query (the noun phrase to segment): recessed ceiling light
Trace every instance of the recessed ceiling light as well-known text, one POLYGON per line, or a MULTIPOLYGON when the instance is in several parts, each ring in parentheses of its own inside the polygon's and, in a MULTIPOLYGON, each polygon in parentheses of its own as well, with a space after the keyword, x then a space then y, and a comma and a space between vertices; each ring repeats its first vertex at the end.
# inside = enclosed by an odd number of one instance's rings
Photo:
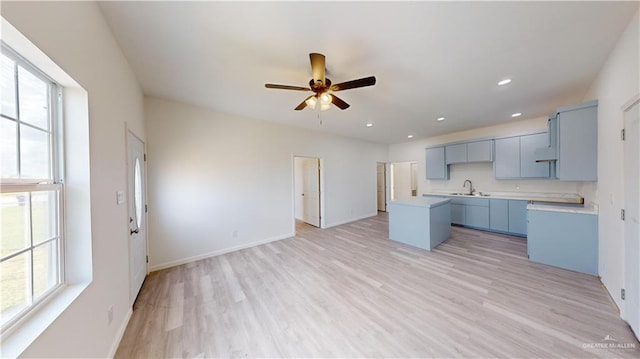
POLYGON ((439 117, 438 116, 437 121, 444 121, 445 119, 445 117, 439 117))
POLYGON ((366 127, 373 127, 373 123, 368 123, 367 122, 366 127))
POLYGON ((508 84, 512 81, 511 79, 507 78, 505 79, 504 79, 498 82, 498 85, 501 86, 508 84))
POLYGON ((518 117, 522 115, 522 113, 514 113, 510 116, 513 117, 518 117))
POLYGON ((411 138, 415 137, 412 135, 408 135, 407 138, 411 139, 411 138))

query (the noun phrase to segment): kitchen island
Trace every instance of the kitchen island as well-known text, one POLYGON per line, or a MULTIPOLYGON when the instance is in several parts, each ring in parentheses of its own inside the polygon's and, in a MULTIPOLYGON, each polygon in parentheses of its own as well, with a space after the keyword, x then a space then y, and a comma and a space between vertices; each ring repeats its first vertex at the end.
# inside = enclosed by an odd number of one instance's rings
POLYGON ((415 197, 410 199, 389 201, 387 209, 389 213, 389 239, 424 249, 431 250, 449 238, 451 234, 451 213, 450 200, 445 198, 423 197, 415 197))

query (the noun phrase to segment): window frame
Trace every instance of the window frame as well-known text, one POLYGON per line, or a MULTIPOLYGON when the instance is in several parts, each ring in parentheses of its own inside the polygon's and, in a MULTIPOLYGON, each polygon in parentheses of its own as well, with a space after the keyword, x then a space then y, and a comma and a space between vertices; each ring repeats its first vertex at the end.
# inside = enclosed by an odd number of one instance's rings
POLYGON ((29 282, 28 293, 26 306, 12 314, 11 318, 1 324, 0 333, 3 337, 11 332, 20 323, 28 318, 39 307, 50 300, 54 295, 66 285, 65 260, 65 221, 64 216, 65 202, 63 174, 63 165, 64 153, 63 148, 64 138, 62 108, 62 86, 6 44, 0 40, 1 51, 3 55, 15 62, 14 69, 15 75, 15 102, 16 106, 15 119, 0 112, 0 118, 15 122, 16 134, 17 178, 0 178, 0 193, 4 194, 11 193, 25 192, 29 194, 29 243, 23 248, 1 258, 3 262, 25 253, 30 253, 28 278, 29 282), (19 66, 47 84, 48 104, 48 130, 33 124, 21 121, 20 115, 19 66), (21 145, 21 125, 47 133, 49 142, 49 178, 21 178, 21 145), (32 231, 33 195, 43 192, 52 192, 56 194, 56 202, 53 206, 56 212, 53 216, 56 233, 50 238, 35 243, 32 231), (56 277, 56 284, 36 296, 33 256, 35 250, 50 243, 56 243, 54 252, 57 260, 56 277))

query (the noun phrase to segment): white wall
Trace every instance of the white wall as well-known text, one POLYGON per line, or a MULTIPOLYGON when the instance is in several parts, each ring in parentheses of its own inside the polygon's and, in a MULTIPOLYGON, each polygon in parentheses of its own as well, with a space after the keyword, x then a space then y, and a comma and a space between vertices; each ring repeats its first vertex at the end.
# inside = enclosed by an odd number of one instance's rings
POLYGON ((576 193, 585 196, 585 204, 594 200, 593 196, 584 189, 585 184, 580 182, 569 182, 554 180, 495 180, 492 163, 455 164, 450 166, 450 180, 426 180, 425 153, 425 148, 451 142, 462 141, 481 138, 496 137, 546 131, 547 118, 535 118, 515 121, 505 124, 452 133, 440 136, 418 139, 398 144, 390 145, 389 158, 390 162, 403 161, 417 161, 418 195, 429 192, 462 192, 465 179, 470 179, 475 189, 482 192, 497 192, 501 191, 516 192, 576 193))
POLYGON ((596 195, 600 206, 599 219, 599 273, 611 296, 621 310, 621 314, 624 319, 624 307, 620 298, 620 290, 624 284, 624 223, 620 218, 620 209, 624 207, 624 145, 620 138, 620 131, 623 127, 624 121, 623 105, 640 93, 640 28, 639 13, 636 13, 602 68, 584 100, 599 99, 598 112, 598 180, 596 195))
POLYGON ((338 136, 224 114, 190 105, 146 97, 145 105, 148 145, 150 263, 152 270, 262 242, 292 236, 294 232, 293 185, 293 155, 323 158, 325 224, 327 227, 377 214, 376 162, 387 160, 388 146, 338 136))
POLYGON ((126 319, 129 310, 127 209, 124 205, 116 206, 115 194, 117 190, 126 190, 125 120, 140 137, 144 138, 143 105, 143 96, 130 68, 115 41, 96 4, 92 2, 74 3, 68 2, 60 3, 2 2, 2 16, 7 20, 79 83, 89 94, 89 115, 92 243, 93 255, 93 282, 22 355, 26 357, 105 357, 109 355, 126 319), (114 318, 111 325, 107 324, 107 309, 111 304, 114 308, 114 318))

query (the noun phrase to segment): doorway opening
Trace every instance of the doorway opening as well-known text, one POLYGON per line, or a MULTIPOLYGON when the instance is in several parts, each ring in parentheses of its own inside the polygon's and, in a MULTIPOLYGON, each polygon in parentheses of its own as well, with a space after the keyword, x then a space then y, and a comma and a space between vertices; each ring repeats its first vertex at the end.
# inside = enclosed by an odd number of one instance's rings
POLYGON ((378 211, 386 212, 386 207, 387 203, 386 196, 386 164, 382 162, 378 162, 377 165, 377 207, 378 211))
POLYGON ((322 162, 320 158, 314 157, 294 156, 294 223, 294 227, 297 231, 301 224, 305 223, 322 229, 322 179, 321 172, 322 162))
POLYGON ((640 158, 638 154, 640 150, 640 96, 624 109, 624 199, 624 228, 625 268, 624 272, 625 308, 625 318, 635 334, 640 339, 640 207, 640 158))
POLYGON ((407 199, 417 196, 417 161, 411 161, 409 162, 397 162, 391 164, 391 200, 397 200, 407 199))

